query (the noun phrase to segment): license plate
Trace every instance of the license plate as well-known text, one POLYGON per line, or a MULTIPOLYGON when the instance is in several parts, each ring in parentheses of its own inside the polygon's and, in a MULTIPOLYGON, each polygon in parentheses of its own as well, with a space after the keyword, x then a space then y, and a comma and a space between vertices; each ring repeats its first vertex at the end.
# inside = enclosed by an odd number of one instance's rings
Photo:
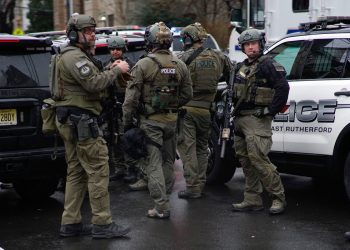
POLYGON ((17 125, 17 114, 16 109, 0 109, 0 126, 15 125, 17 125))

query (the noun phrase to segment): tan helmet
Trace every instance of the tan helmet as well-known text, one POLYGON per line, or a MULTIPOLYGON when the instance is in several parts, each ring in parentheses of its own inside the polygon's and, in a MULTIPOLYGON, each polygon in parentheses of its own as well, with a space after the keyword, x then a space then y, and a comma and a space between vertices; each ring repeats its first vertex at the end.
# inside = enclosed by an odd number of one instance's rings
POLYGON ((66 32, 67 34, 68 39, 72 42, 78 42, 78 36, 77 31, 81 31, 83 29, 87 27, 96 27, 96 22, 94 18, 88 15, 80 14, 76 14, 75 12, 75 14, 71 16, 67 24, 66 32))
POLYGON ((182 37, 184 44, 187 44, 201 41, 207 38, 208 36, 208 35, 204 27, 198 22, 195 23, 187 26, 181 31, 180 36, 182 37))
POLYGON ((165 24, 164 22, 158 22, 154 24, 147 27, 145 31, 145 35, 144 35, 146 46, 149 48, 160 47, 168 49, 170 47, 173 40, 172 32, 170 30, 165 24))

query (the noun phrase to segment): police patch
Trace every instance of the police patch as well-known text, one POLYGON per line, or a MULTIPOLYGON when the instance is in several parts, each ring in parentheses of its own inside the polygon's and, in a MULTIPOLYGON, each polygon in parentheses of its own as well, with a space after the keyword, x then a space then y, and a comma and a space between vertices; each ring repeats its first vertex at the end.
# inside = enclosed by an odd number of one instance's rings
POLYGON ((277 71, 281 72, 285 72, 285 71, 284 67, 280 64, 276 62, 273 62, 273 65, 276 70, 277 71))
POLYGON ((174 68, 162 68, 161 70, 161 74, 172 75, 176 74, 176 69, 174 68))

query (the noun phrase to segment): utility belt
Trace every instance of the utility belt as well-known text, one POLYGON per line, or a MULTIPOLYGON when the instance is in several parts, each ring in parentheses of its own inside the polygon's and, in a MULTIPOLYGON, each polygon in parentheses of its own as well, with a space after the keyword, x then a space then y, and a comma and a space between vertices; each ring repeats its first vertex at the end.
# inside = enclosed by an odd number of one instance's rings
POLYGON ((185 104, 187 105, 184 106, 193 107, 207 109, 209 110, 211 108, 212 104, 212 102, 206 101, 198 101, 192 100, 185 104))
POLYGON ((243 116, 248 116, 252 115, 257 111, 255 110, 261 109, 261 106, 257 107, 253 108, 255 109, 238 110, 235 114, 236 117, 243 116))
POLYGON ((61 107, 56 107, 56 112, 57 118, 60 123, 68 123, 72 134, 72 139, 79 141, 83 141, 92 138, 96 138, 103 135, 102 131, 99 127, 98 122, 98 117, 91 112, 87 110, 75 107, 61 107))

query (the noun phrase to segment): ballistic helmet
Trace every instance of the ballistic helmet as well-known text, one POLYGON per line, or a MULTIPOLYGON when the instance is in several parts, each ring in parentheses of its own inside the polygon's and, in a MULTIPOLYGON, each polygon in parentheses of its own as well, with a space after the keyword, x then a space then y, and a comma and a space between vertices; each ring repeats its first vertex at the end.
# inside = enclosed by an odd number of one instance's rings
POLYGON ((121 49, 125 49, 126 47, 126 43, 124 39, 118 36, 114 36, 107 39, 108 48, 111 49, 116 49, 114 48, 121 49))
POLYGON ((202 25, 198 22, 195 23, 187 26, 181 31, 180 35, 182 38, 185 44, 190 42, 191 43, 197 42, 206 39, 208 35, 206 31, 202 25), (191 39, 188 41, 186 41, 186 39, 191 39))
POLYGON ((164 22, 159 22, 149 26, 146 28, 144 38, 145 36, 145 43, 148 48, 153 48, 155 47, 169 49, 173 40, 172 32, 170 30, 165 24, 164 22))
POLYGON ((78 36, 77 32, 82 30, 83 28, 90 27, 96 27, 96 22, 94 18, 88 15, 80 14, 73 14, 68 21, 66 31, 68 39, 72 42, 78 42, 78 36))
POLYGON ((263 50, 265 45, 265 42, 264 33, 256 29, 248 29, 244 31, 243 31, 240 36, 239 35, 238 41, 241 47, 243 48, 243 44, 248 42, 255 41, 260 41, 261 50, 263 50))

